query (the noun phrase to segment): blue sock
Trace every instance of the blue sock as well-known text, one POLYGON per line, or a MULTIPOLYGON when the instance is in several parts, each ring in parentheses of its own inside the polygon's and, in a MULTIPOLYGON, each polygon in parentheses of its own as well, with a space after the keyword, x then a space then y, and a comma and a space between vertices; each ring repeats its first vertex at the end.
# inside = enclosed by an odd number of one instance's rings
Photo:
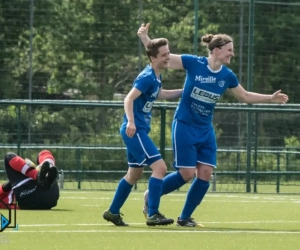
POLYGON ((206 181, 196 178, 192 183, 187 195, 186 201, 181 216, 180 214, 180 219, 183 220, 191 217, 192 214, 196 208, 201 202, 207 191, 210 185, 211 184, 207 181, 206 181))
POLYGON ((187 182, 182 178, 181 174, 177 171, 178 172, 174 172, 164 177, 163 181, 162 194, 163 195, 167 194, 179 188, 185 184, 187 182))
POLYGON ((150 177, 148 185, 149 192, 148 197, 148 216, 150 217, 157 213, 158 213, 158 211, 160 200, 162 190, 163 180, 152 177, 150 177))
POLYGON ((114 196, 112 203, 109 209, 112 214, 118 214, 120 213, 120 209, 123 205, 128 197, 131 191, 132 187, 132 185, 127 182, 124 178, 122 178, 118 185, 117 189, 114 196))

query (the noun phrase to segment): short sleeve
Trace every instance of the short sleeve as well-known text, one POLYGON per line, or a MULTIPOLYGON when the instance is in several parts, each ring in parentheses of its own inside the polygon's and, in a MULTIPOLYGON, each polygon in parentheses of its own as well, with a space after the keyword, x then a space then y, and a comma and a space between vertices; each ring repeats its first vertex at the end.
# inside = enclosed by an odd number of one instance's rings
POLYGON ((184 69, 188 70, 187 71, 191 70, 191 68, 193 68, 195 64, 195 63, 199 58, 198 56, 192 55, 185 54, 181 55, 181 58, 184 69))
POLYGON ((232 72, 231 73, 229 76, 229 83, 228 88, 234 88, 238 86, 239 84, 239 82, 236 75, 232 72))
POLYGON ((134 82, 133 87, 137 89, 143 93, 145 94, 151 87, 153 82, 153 79, 149 76, 141 75, 139 76, 138 76, 134 82))

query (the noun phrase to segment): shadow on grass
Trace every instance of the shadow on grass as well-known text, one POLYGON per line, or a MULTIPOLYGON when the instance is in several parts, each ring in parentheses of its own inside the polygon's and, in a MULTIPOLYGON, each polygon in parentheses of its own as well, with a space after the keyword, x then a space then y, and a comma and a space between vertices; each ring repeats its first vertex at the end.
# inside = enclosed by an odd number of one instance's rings
POLYGON ((47 212, 49 211, 50 212, 71 212, 76 210, 72 209, 68 209, 58 208, 55 208, 51 209, 19 209, 16 211, 34 211, 32 212, 36 211, 47 212))
POLYGON ((52 209, 48 211, 58 212, 62 211, 63 212, 68 211, 66 212, 76 211, 73 209, 68 209, 58 208, 54 208, 56 209, 52 209))

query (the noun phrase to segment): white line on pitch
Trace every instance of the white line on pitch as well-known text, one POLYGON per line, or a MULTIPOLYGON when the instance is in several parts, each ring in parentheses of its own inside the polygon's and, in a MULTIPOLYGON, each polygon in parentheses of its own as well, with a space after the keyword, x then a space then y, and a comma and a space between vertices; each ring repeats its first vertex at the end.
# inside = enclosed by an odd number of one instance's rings
POLYGON ((43 231, 39 230, 33 231, 5 231, 5 233, 47 233, 45 234, 52 233, 118 233, 116 234, 125 233, 148 233, 146 234, 155 233, 173 233, 171 234, 178 233, 209 233, 230 234, 239 234, 243 233, 252 234, 300 234, 300 231, 264 231, 256 230, 258 231, 246 230, 235 230, 237 231, 231 230, 194 230, 196 229, 190 230, 153 230, 149 229, 151 230, 57 230, 43 231))
MULTIPOLYGON (((58 226, 56 227, 71 226, 110 226, 113 224, 109 223, 90 223, 92 224, 84 223, 80 223, 76 224, 23 224, 25 225, 19 224, 19 227, 53 227, 58 226)), ((273 223, 300 223, 300 221, 289 221, 280 220, 276 221, 242 221, 222 222, 203 222, 203 221, 200 223, 207 224, 257 224, 266 223, 264 224, 273 223)), ((145 225, 145 223, 128 223, 131 225, 145 225)))
MULTIPOLYGON (((254 203, 252 202, 259 203, 288 203, 286 202, 293 203, 300 203, 300 200, 259 200, 255 201, 247 200, 216 200, 204 199, 203 201, 207 202, 211 202, 218 203, 216 202, 223 203, 254 203)), ((78 197, 80 198, 74 197, 68 197, 64 199, 72 199, 77 200, 75 199, 82 200, 110 200, 112 199, 107 197, 97 198, 90 198, 78 197)), ((185 200, 183 199, 168 199, 168 201, 177 202, 182 202, 185 200)), ((97 204, 83 204, 82 206, 92 207, 95 206, 100 206, 97 204)), ((129 198, 128 200, 142 201, 144 199, 140 198, 129 198)))
MULTIPOLYGON (((251 193, 249 194, 232 194, 224 192, 225 193, 207 193, 206 197, 214 197, 233 198, 237 198, 258 199, 289 199, 297 197, 300 197, 299 195, 295 194, 290 194, 286 195, 282 194, 270 194, 266 193, 256 194, 251 193)), ((66 192, 64 191, 61 193, 63 198, 63 195, 78 194, 88 194, 111 195, 116 191, 109 191, 111 192, 106 191, 102 191, 98 190, 100 191, 87 191, 89 192, 81 191, 68 191, 66 192)), ((177 192, 178 191, 168 194, 168 196, 181 196, 186 197, 186 192, 188 191, 183 191, 177 192)), ((131 195, 136 195, 143 196, 143 192, 133 192, 135 191, 131 192, 131 195)))
MULTIPOLYGON (((279 203, 288 202, 292 202, 299 203, 300 201, 300 199, 289 199, 291 200, 283 199, 277 199, 279 200, 272 199, 268 199, 264 200, 264 199, 259 200, 255 200, 255 201, 247 199, 248 200, 217 200, 219 199, 213 200, 209 199, 205 199, 205 201, 214 202, 231 202, 229 203, 236 202, 240 203, 242 202, 246 203, 253 202, 263 203, 270 202, 279 203)), ((78 200, 109 200, 113 198, 109 197, 75 197, 69 196, 67 197, 62 197, 59 199, 64 199, 69 200, 67 199, 73 200, 71 199, 78 200)), ((184 199, 172 199, 172 198, 168 200, 171 201, 184 201, 184 199)), ((128 198, 131 200, 143 200, 142 196, 141 198, 128 198)), ((210 198, 212 197, 207 197, 210 198)), ((225 198, 224 196, 223 198, 225 198)))

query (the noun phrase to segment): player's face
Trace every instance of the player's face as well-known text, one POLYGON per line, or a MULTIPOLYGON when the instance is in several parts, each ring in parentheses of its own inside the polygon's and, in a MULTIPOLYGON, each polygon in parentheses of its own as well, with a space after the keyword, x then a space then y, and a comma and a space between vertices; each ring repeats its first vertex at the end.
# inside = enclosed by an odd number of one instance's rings
POLYGON ((158 68, 162 69, 167 68, 169 67, 170 53, 168 45, 167 45, 159 48, 159 52, 156 57, 152 59, 152 63, 154 63, 158 68))
POLYGON ((233 56, 234 56, 234 52, 233 43, 231 42, 223 46, 219 49, 218 48, 217 56, 218 54, 218 58, 222 64, 230 64, 230 61, 233 56))

